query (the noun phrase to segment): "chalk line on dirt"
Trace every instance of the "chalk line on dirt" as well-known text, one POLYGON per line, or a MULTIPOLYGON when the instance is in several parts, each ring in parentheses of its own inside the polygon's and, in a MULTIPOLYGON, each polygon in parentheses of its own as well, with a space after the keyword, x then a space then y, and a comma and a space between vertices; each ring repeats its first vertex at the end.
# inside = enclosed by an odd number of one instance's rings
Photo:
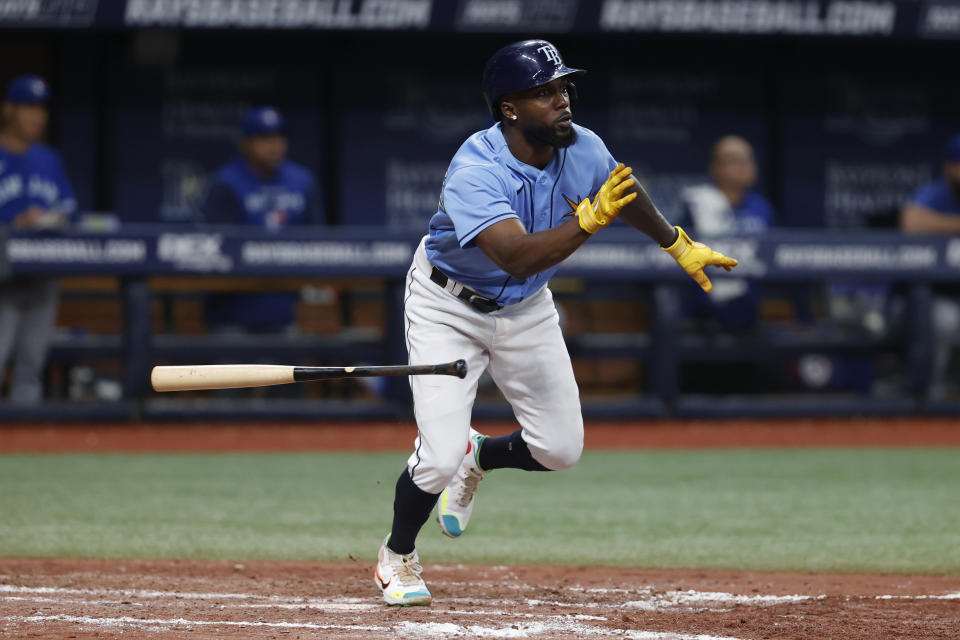
POLYGON ((302 622, 226 621, 191 620, 183 618, 159 619, 141 619, 129 617, 99 617, 59 614, 54 615, 8 616, 0 619, 6 622, 25 623, 65 622, 88 626, 113 627, 130 626, 147 630, 168 630, 173 627, 209 627, 264 628, 389 632, 408 637, 421 638, 475 637, 488 638, 528 638, 534 635, 559 632, 589 636, 626 638, 630 640, 741 640, 737 638, 699 634, 693 635, 668 632, 657 632, 599 628, 576 623, 525 622, 502 628, 476 625, 463 626, 452 623, 424 623, 403 621, 391 627, 367 625, 328 625, 302 622))
POLYGON ((2 620, 12 622, 28 622, 32 623, 49 622, 71 622, 83 625, 112 627, 121 626, 132 626, 144 628, 157 628, 166 629, 177 626, 191 627, 198 626, 257 627, 280 628, 295 628, 317 630, 385 631, 389 631, 390 627, 363 625, 330 625, 300 622, 233 621, 188 620, 183 618, 163 619, 142 619, 125 616, 119 617, 98 617, 58 614, 54 615, 6 616, 2 620))
POLYGON ((665 608, 721 606, 745 605, 768 606, 778 604, 793 603, 827 598, 824 594, 815 596, 805 595, 741 595, 724 592, 701 592, 693 590, 657 594, 647 591, 645 599, 629 601, 621 605, 624 608, 652 611, 660 610, 665 608))

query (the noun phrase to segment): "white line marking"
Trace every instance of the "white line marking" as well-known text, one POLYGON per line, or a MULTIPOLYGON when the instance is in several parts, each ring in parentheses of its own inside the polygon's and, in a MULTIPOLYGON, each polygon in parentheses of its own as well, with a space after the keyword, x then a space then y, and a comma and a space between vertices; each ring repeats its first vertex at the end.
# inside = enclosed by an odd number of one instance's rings
POLYGON ((828 596, 822 594, 817 596, 803 595, 741 595, 723 592, 700 592, 692 590, 677 592, 672 592, 661 594, 646 593, 647 598, 627 602, 622 605, 623 608, 637 609, 651 611, 667 608, 703 606, 715 607, 720 606, 746 605, 767 606, 778 604, 800 602, 817 599, 823 599, 828 596))
POLYGON ((130 589, 88 589, 49 587, 29 587, 10 585, 0 585, 0 593, 72 594, 77 595, 119 595, 131 597, 150 598, 161 598, 174 597, 184 599, 260 599, 269 600, 279 598, 279 596, 268 596, 256 594, 232 593, 198 593, 171 591, 165 591, 130 589))
POLYGON ((348 611, 357 612, 375 610, 382 610, 384 605, 380 604, 366 604, 331 602, 278 602, 274 603, 231 603, 219 606, 219 609, 232 608, 294 609, 315 609, 327 611, 348 611))
POLYGON ((393 632, 404 636, 445 638, 452 637, 513 638, 526 638, 536 634, 559 632, 584 636, 618 637, 636 640, 740 640, 736 638, 698 634, 693 635, 664 632, 635 631, 599 628, 575 623, 558 624, 537 622, 521 623, 505 628, 486 627, 477 625, 463 626, 451 623, 420 623, 403 621, 392 627, 364 625, 342 625, 286 622, 189 620, 184 618, 158 619, 141 619, 129 617, 105 617, 59 615, 6 616, 0 619, 6 622, 21 623, 66 622, 82 625, 107 627, 128 626, 151 630, 164 630, 174 627, 238 627, 356 631, 393 632))
POLYGON ((950 593, 936 595, 880 595, 873 597, 878 600, 897 599, 918 599, 916 600, 931 599, 954 600, 960 599, 960 592, 956 592, 950 593))
MULTIPOLYGON (((381 611, 385 609, 383 604, 331 602, 278 602, 236 603, 210 604, 213 609, 220 611, 227 609, 266 609, 299 610, 309 609, 331 611, 364 612, 374 610, 381 611)), ((583 614, 539 614, 519 612, 510 612, 502 609, 484 610, 453 610, 433 609, 430 614, 434 616, 474 616, 520 618, 561 621, 568 620, 582 620, 607 621, 608 617, 583 614)), ((147 603, 122 600, 92 600, 72 598, 54 598, 38 595, 12 596, 0 594, 0 601, 47 603, 77 605, 88 607, 111 606, 129 606, 140 607, 147 606, 147 603)), ((176 606, 177 602, 170 602, 171 606, 176 606)), ((507 605, 515 604, 505 601, 507 605)))
POLYGON ((535 635, 560 632, 570 637, 575 634, 579 637, 590 636, 627 638, 631 640, 740 640, 736 638, 705 635, 691 635, 666 632, 635 631, 619 629, 608 629, 573 623, 557 624, 538 622, 520 623, 504 628, 495 628, 472 625, 466 627, 450 623, 417 623, 405 621, 395 626, 396 631, 401 634, 411 633, 416 637, 433 637, 440 638, 459 637, 482 638, 527 638, 535 635))
POLYGON ((188 620, 183 618, 165 619, 141 619, 129 617, 101 617, 61 615, 5 616, 2 620, 12 622, 70 622, 89 625, 112 626, 163 627, 178 626, 216 626, 239 627, 296 628, 304 629, 323 630, 389 631, 390 627, 359 625, 328 625, 309 623, 248 621, 226 621, 188 620))

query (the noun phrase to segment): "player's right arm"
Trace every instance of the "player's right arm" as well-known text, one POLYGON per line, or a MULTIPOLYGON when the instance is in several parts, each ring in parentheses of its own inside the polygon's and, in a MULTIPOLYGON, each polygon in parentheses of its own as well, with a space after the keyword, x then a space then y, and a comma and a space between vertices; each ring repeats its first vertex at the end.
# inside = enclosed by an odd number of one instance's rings
POLYGON ((610 175, 593 202, 586 198, 578 205, 575 216, 559 226, 529 234, 516 217, 510 217, 487 227, 475 237, 474 242, 498 267, 515 278, 522 280, 562 262, 586 241, 593 233, 602 228, 615 218, 621 209, 634 198, 634 194, 623 195, 624 191, 634 183, 630 176, 631 169, 619 165, 610 175))
POLYGON ((577 220, 572 218, 560 226, 534 233, 527 233, 523 226, 517 218, 511 218, 491 225, 476 236, 475 243, 500 269, 519 280, 523 280, 561 262, 570 255, 589 238, 590 234, 581 228, 577 220))

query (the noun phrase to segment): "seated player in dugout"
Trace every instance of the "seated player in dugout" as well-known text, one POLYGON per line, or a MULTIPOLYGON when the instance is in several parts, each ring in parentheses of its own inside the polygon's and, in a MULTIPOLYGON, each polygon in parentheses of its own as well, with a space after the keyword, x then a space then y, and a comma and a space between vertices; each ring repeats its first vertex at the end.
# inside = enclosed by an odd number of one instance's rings
MULTIPOLYGON (((207 194, 202 210, 205 222, 212 224, 246 225, 274 231, 296 226, 324 224, 323 214, 317 181, 308 169, 288 159, 285 120, 275 107, 263 106, 248 110, 241 122, 241 137, 237 144, 238 155, 217 171, 207 194)), ((293 332, 295 325, 294 309, 298 296, 293 293, 257 293, 238 295, 217 294, 206 297, 205 317, 208 328, 218 332, 249 331, 259 333, 293 332)))
MULTIPOLYGON (((900 227, 904 232, 912 234, 960 235, 960 133, 947 140, 943 155, 942 177, 917 189, 911 196, 901 212, 900 227)), ((927 395, 930 400, 939 400, 957 392, 957 385, 949 380, 948 372, 953 349, 960 343, 960 293, 955 285, 938 286, 933 303, 931 323, 935 342, 930 384, 927 395)))
POLYGON ((469 368, 464 380, 439 376, 412 376, 410 381, 419 436, 396 484, 392 528, 380 546, 374 578, 388 605, 427 605, 433 599, 424 581, 414 541, 436 504, 440 531, 455 539, 467 532, 479 482, 490 471, 503 468, 543 471, 565 470, 577 463, 583 449, 583 426, 578 388, 547 282, 563 260, 618 216, 658 243, 707 292, 712 286, 703 269, 713 266, 731 270, 738 262, 691 240, 683 230, 670 224, 595 133, 573 122, 571 78, 584 71, 565 66, 558 49, 542 39, 513 43, 495 53, 483 71, 482 92, 495 122, 492 127, 474 134, 458 149, 446 173, 437 210, 415 254, 405 283, 405 340, 411 365, 464 358, 469 368), (508 436, 486 437, 469 426, 479 379, 486 369, 510 404, 521 427, 508 436))
MULTIPOLYGON (((74 193, 58 153, 39 142, 43 138, 48 122, 49 85, 42 77, 26 75, 15 78, 7 87, 0 113, 0 224, 21 230, 58 229, 65 227, 76 208, 74 193)), ((12 351, 16 351, 9 401, 20 404, 37 404, 43 399, 42 374, 56 318, 59 298, 59 285, 56 279, 17 276, 0 284, 0 378, 12 351)))
MULTIPOLYGON (((752 190, 757 180, 757 167, 752 146, 746 139, 736 135, 727 135, 717 140, 712 148, 708 169, 711 182, 685 188, 680 195, 680 210, 678 222, 701 236, 754 236, 763 234, 773 225, 774 207, 761 195, 752 190)), ((759 296, 758 285, 742 278, 726 278, 716 283, 710 295, 695 291, 684 301, 688 314, 698 319, 712 321, 727 331, 746 331, 754 327, 758 317, 759 296)))

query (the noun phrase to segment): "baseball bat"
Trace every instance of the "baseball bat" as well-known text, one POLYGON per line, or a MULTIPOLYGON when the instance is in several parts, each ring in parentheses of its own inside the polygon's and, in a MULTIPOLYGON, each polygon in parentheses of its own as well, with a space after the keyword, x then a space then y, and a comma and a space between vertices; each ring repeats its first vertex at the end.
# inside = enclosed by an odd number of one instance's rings
POLYGON ((151 373, 151 382, 154 390, 159 392, 257 387, 340 378, 361 377, 419 375, 450 375, 465 378, 467 370, 466 361, 462 360, 434 365, 409 365, 334 367, 305 367, 278 365, 241 364, 231 365, 155 366, 151 373))

